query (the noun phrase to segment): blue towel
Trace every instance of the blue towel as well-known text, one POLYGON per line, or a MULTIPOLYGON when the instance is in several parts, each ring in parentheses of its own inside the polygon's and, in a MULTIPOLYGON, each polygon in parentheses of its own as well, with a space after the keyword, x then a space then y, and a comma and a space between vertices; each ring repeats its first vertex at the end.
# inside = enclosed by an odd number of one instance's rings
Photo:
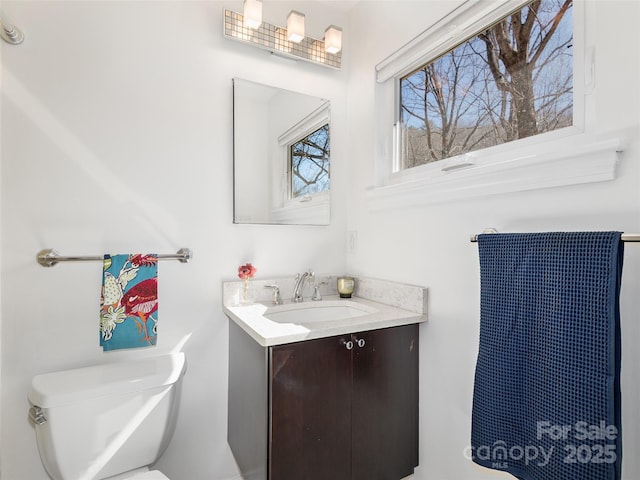
POLYGON ((622 451, 620 411, 620 329, 619 298, 624 247, 619 232, 529 233, 526 234, 485 234, 478 237, 481 285, 480 343, 475 375, 472 418, 471 449, 473 461, 479 465, 507 472, 522 480, 619 480, 622 451))
POLYGON ((156 345, 157 339, 158 304, 157 289, 157 254, 131 254, 127 255, 104 255, 100 318, 100 344, 104 351, 119 349, 144 347, 156 345))

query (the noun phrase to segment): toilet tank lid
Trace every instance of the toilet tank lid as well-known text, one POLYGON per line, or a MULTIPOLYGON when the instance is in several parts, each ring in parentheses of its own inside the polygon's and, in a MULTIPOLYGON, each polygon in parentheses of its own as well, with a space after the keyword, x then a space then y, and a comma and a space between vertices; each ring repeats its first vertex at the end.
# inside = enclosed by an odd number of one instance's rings
POLYGON ((68 404, 103 396, 125 394, 157 387, 172 385, 178 381, 186 369, 186 361, 184 353, 180 352, 124 362, 110 363, 38 375, 33 378, 31 388, 28 395, 29 401, 34 405, 46 408, 68 404))

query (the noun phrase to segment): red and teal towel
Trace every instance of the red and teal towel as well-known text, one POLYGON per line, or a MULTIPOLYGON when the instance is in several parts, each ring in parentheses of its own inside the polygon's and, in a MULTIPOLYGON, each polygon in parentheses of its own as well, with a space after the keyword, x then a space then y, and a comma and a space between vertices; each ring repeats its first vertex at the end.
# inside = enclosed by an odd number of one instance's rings
POLYGON ((104 351, 119 349, 156 346, 158 314, 157 279, 157 254, 126 254, 124 255, 104 255, 100 318, 100 344, 104 351))

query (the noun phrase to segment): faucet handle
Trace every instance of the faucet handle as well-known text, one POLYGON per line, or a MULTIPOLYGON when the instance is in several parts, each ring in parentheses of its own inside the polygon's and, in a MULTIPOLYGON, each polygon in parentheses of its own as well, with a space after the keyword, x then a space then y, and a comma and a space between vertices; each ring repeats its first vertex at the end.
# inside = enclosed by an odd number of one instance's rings
POLYGON ((271 288, 273 291, 272 303, 273 305, 277 305, 282 304, 282 298, 281 300, 280 290, 278 285, 265 285, 264 288, 271 288))
POLYGON ((326 283, 325 281, 314 284, 314 293, 311 300, 318 301, 322 300, 322 296, 320 292, 320 286, 323 285, 327 285, 327 281, 326 283))

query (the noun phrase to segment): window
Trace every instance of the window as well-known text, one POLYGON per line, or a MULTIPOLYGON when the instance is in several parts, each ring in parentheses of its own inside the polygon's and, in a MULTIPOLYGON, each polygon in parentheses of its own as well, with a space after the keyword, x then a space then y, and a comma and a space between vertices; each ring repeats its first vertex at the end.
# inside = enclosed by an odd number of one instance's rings
POLYGON ((312 194, 330 190, 329 168, 330 158, 329 124, 327 123, 293 143, 289 147, 289 170, 291 174, 290 186, 291 190, 291 198, 305 197, 312 194))
POLYGON ((435 59, 399 79, 400 168, 405 169, 571 126, 573 122, 573 35, 572 0, 536 0, 512 13, 435 59))
POLYGON ((596 119, 596 49, 599 41, 608 49, 611 41, 597 32, 594 3, 565 0, 506 0, 486 1, 468 0, 376 65, 375 112, 374 185, 367 193, 369 209, 385 210, 425 204, 443 203, 496 194, 612 180, 616 178, 616 166, 626 141, 624 131, 600 131, 596 119), (525 54, 525 77, 533 80, 529 97, 515 87, 522 73, 513 67, 517 62, 507 57, 525 54), (517 37, 526 40, 526 49, 506 49, 517 37), (529 108, 528 115, 518 118, 519 108, 529 108))

